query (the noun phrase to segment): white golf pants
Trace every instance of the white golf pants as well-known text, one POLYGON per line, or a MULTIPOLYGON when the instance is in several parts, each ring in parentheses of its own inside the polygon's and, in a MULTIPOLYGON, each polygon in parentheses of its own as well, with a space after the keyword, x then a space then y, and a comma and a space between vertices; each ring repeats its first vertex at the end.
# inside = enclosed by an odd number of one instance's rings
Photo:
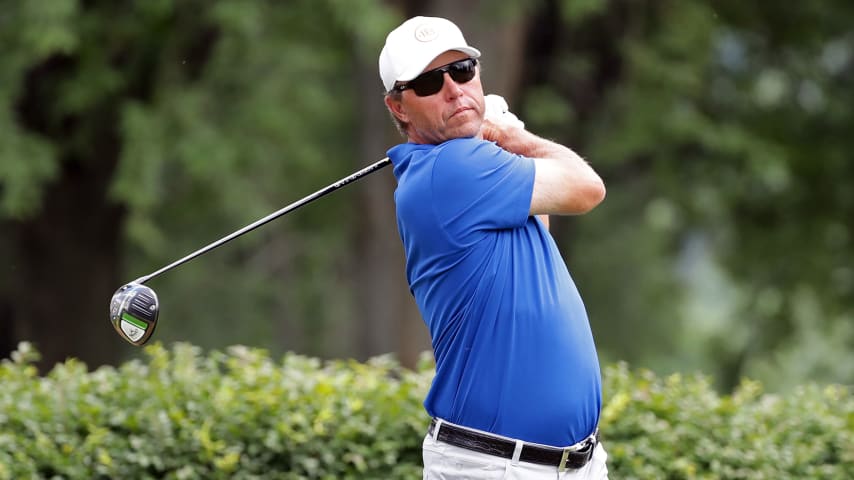
POLYGON ((608 472, 606 464, 607 454, 601 443, 597 444, 591 459, 585 466, 579 469, 559 472, 557 467, 525 462, 516 461, 473 451, 438 441, 429 434, 423 440, 423 480, 608 480, 608 472))

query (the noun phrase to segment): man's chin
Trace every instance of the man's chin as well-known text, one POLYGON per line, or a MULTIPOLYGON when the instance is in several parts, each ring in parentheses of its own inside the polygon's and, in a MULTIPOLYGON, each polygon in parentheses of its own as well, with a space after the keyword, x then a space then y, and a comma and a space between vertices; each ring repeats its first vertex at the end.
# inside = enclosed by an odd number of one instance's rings
POLYGON ((481 122, 464 122, 457 126, 449 126, 440 131, 435 132, 435 135, 425 135, 414 139, 415 143, 429 143, 437 145, 446 141, 459 138, 470 138, 475 137, 480 138, 480 128, 481 122))
POLYGON ((475 137, 479 135, 481 128, 482 121, 468 121, 455 128, 450 131, 452 138, 466 138, 475 137))

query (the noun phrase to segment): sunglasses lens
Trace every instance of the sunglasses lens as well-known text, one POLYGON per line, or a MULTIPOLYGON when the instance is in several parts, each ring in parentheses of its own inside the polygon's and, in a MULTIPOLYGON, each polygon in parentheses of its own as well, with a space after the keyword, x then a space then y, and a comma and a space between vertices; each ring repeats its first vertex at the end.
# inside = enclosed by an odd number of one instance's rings
POLYGON ((475 70, 475 62, 470 59, 462 61, 449 65, 449 74, 454 81, 458 83, 466 83, 474 78, 475 70))
POLYGON ((412 89, 416 95, 421 97, 433 95, 441 90, 444 82, 444 72, 448 72, 451 78, 457 83, 466 83, 474 78, 477 63, 475 59, 468 58, 451 64, 425 73, 408 82, 406 87, 412 89))
POLYGON ((434 94, 441 90, 444 82, 444 73, 441 71, 432 71, 421 75, 407 84, 413 90, 416 95, 421 97, 425 96, 429 96, 434 94))

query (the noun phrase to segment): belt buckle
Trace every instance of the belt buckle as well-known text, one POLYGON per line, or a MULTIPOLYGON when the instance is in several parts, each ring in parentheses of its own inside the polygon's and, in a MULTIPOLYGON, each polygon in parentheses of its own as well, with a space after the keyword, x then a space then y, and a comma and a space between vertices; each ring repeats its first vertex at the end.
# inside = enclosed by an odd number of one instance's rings
POLYGON ((569 454, 584 451, 587 458, 585 463, 590 461, 594 449, 597 443, 598 435, 598 431, 578 444, 563 448, 562 455, 558 466, 558 470, 561 474, 566 471, 569 454))
POLYGON ((566 447, 565 449, 564 447, 562 454, 558 467, 558 472, 562 473, 566 471, 566 463, 570 450, 571 447, 566 447))
POLYGON ((578 444, 563 448, 562 455, 558 467, 558 471, 562 473, 567 470, 567 461, 570 453, 574 453, 581 450, 585 444, 578 444))

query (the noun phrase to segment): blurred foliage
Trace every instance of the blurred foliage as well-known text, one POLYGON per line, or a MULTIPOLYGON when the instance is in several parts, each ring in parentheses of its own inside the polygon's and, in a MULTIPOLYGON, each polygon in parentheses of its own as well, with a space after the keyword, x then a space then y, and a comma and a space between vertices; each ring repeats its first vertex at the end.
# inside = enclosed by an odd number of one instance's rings
MULTIPOLYGON (((169 33, 188 37, 175 39, 162 62, 152 103, 129 106, 124 117, 127 144, 114 193, 133 207, 128 226, 129 240, 146 261, 129 263, 130 271, 145 271, 198 248, 200 239, 211 241, 314 191, 363 162, 350 154, 359 138, 351 127, 357 120, 353 104, 356 88, 346 71, 356 66, 352 58, 363 36, 373 45, 392 22, 375 1, 362 1, 360 10, 340 1, 291 1, 286 9, 274 2, 219 1, 213 8, 176 2, 182 14, 170 16, 169 33), (141 190, 135 169, 155 170, 141 190), (188 34, 183 24, 204 31, 202 35, 188 34), (199 22, 197 11, 204 12, 203 22, 199 22)), ((255 342, 271 348, 293 347, 308 352, 330 352, 321 335, 312 335, 311 329, 330 329, 350 303, 347 295, 317 297, 324 291, 347 291, 338 272, 346 252, 348 197, 341 194, 309 206, 213 255, 205 265, 190 265, 158 281, 164 304, 171 305, 169 315, 188 320, 163 338, 193 338, 208 344, 221 344, 224 338, 239 342, 255 342), (226 328, 210 328, 211 320, 224 318, 226 328), (256 322, 227 321, 248 317, 256 322)))
MULTIPOLYGON (((289 353, 277 362, 264 350, 237 346, 205 354, 190 344, 178 344, 169 350, 158 344, 146 348, 146 358, 92 371, 73 359, 57 366, 42 378, 31 364, 38 353, 23 343, 13 357, 0 363, 0 479, 39 478, 90 479, 94 478, 233 479, 408 479, 421 477, 421 443, 428 420, 421 405, 434 371, 428 355, 415 371, 402 368, 390 357, 377 357, 365 363, 321 360, 289 353)), ((604 369, 605 404, 601 424, 611 478, 638 479, 665 478, 696 479, 848 479, 854 472, 854 397, 842 386, 803 386, 784 396, 763 393, 759 383, 744 381, 732 395, 717 395, 706 377, 657 376, 648 371, 631 371, 622 363, 604 369)))
POLYGON ((854 382, 854 188, 853 136, 854 116, 854 9, 849 1, 779 6, 768 2, 663 2, 569 1, 558 4, 569 28, 555 40, 553 68, 533 88, 522 92, 523 116, 534 131, 542 131, 578 147, 607 180, 609 197, 594 213, 579 221, 570 261, 591 311, 597 338, 607 356, 663 369, 699 369, 716 374, 723 386, 733 387, 743 375, 759 378, 776 388, 790 387, 807 378, 854 382), (596 32, 613 36, 612 51, 596 32))
MULTIPOLYGON (((518 16, 527 31, 513 108, 534 132, 570 145, 587 157, 609 185, 607 201, 583 219, 553 219, 553 230, 584 296, 603 358, 652 367, 658 371, 704 370, 725 390, 747 375, 774 389, 792 388, 807 379, 854 384, 854 188, 853 135, 854 122, 854 3, 840 0, 786 4, 735 1, 505 0, 477 3, 487 29, 499 18, 518 16)), ((114 172, 108 200, 125 208, 121 226, 125 279, 152 271, 374 160, 353 157, 365 117, 358 103, 363 96, 381 96, 357 80, 361 59, 375 59, 387 31, 401 20, 405 2, 322 0, 318 1, 166 0, 125 2, 59 0, 53 1, 0 1, 0 219, 19 222, 38 217, 47 186, 59 182, 72 157, 114 172), (118 153, 113 161, 98 154, 104 123, 118 127, 118 153), (38 105, 46 113, 35 121, 25 108, 35 93, 52 100, 38 105)), ((346 269, 359 206, 347 192, 327 198, 153 282, 169 321, 157 333, 165 342, 187 337, 207 347, 241 343, 328 356, 348 355, 346 333, 355 301, 346 269)), ((442 2, 424 2, 418 13, 441 14, 442 2)), ((481 45, 486 62, 501 60, 493 45, 481 45)), ((11 270, 4 270, 0 286, 16 281, 11 270)), ((0 259, 15 255, 0 248, 0 259)))
MULTIPOLYGON (((358 9, 342 1, 246 2, 241 0, 199 1, 148 0, 127 2, 1 2, 0 23, 0 214, 23 220, 39 214, 42 187, 55 179, 68 150, 115 173, 108 200, 125 206, 127 215, 123 225, 127 279, 154 270, 289 203, 372 160, 353 158, 356 86, 348 72, 354 68, 357 49, 379 44, 395 19, 378 1, 360 0, 358 9), (53 122, 35 133, 21 127, 20 95, 40 61, 66 69, 48 87, 57 102, 43 105, 53 122), (96 133, 104 121, 118 122, 121 150, 118 165, 94 153, 88 135, 66 136, 64 124, 86 121, 96 133), (114 120, 100 113, 109 106, 119 112, 114 120)), ((322 291, 346 291, 339 271, 349 250, 346 242, 351 199, 339 194, 297 212, 260 234, 244 237, 228 249, 210 255, 206 265, 191 264, 154 284, 170 317, 184 320, 160 331, 164 339, 191 337, 205 343, 252 342, 278 348, 296 348, 305 339, 304 351, 330 353, 319 335, 300 335, 301 330, 329 328, 350 304, 346 294, 318 297, 322 291), (213 318, 229 328, 211 328, 213 318)))

